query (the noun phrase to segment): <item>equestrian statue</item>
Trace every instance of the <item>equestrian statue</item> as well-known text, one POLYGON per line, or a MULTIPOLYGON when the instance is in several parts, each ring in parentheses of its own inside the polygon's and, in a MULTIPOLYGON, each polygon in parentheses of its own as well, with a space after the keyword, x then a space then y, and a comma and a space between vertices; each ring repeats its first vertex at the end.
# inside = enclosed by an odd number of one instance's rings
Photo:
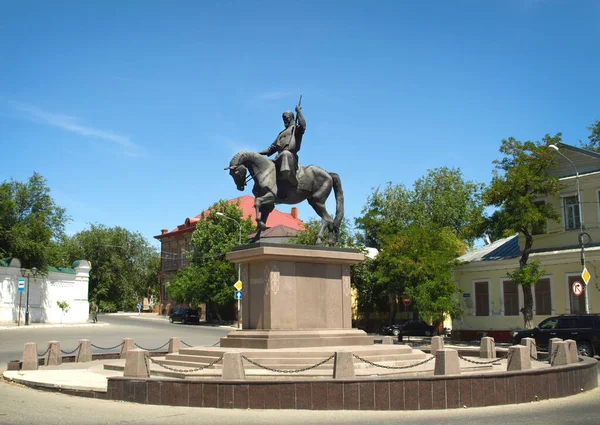
POLYGON ((239 191, 243 191, 250 178, 254 180, 253 194, 255 198, 256 219, 258 229, 252 242, 257 242, 260 238, 261 231, 265 230, 268 217, 276 204, 298 204, 306 199, 322 220, 316 243, 322 244, 325 230, 328 230, 327 243, 332 246, 337 239, 344 214, 344 202, 341 181, 338 174, 326 171, 314 165, 299 166, 298 155, 307 123, 302 115, 301 98, 296 108, 296 118, 291 110, 283 113, 284 130, 280 132, 274 142, 266 149, 260 152, 246 151, 239 152, 231 159, 230 165, 224 169, 229 171, 239 191), (333 219, 326 210, 325 203, 333 188, 336 201, 336 213, 333 219), (273 160, 265 158, 277 152, 273 160))

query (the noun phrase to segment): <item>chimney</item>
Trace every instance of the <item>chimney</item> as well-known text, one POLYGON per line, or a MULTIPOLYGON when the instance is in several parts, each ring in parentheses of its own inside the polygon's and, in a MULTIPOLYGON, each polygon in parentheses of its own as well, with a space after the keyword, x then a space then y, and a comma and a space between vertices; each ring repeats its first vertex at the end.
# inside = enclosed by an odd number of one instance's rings
POLYGON ((291 210, 291 214, 294 219, 298 219, 298 211, 297 207, 292 207, 291 210))
POLYGON ((161 229, 161 234, 163 234, 163 235, 167 233, 168 233, 168 229, 161 229))

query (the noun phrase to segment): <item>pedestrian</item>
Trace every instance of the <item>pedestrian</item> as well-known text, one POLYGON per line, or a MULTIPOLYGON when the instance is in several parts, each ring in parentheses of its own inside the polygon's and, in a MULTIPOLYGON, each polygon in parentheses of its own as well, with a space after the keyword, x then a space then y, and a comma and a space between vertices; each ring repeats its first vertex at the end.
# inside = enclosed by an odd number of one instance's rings
POLYGON ((137 306, 138 312, 138 314, 141 314, 142 306, 141 302, 138 302, 137 306))
POLYGON ((97 323, 97 316, 99 309, 97 305, 96 305, 94 301, 91 302, 90 311, 93 323, 97 323))

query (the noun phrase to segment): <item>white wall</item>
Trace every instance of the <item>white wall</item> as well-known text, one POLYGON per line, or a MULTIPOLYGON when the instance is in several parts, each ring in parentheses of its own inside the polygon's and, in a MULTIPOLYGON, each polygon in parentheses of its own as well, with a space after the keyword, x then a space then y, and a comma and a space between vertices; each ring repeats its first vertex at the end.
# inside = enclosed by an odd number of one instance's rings
POLYGON ((25 292, 18 293, 18 279, 22 277, 19 261, 14 258, 9 267, 0 267, 0 323, 16 323, 19 313, 19 298, 21 293, 21 325, 25 319, 27 288, 29 283, 29 299, 30 323, 79 323, 87 321, 89 315, 88 292, 90 266, 88 261, 82 260, 74 263, 76 267, 65 272, 50 271, 45 277, 39 274, 34 278, 30 270, 26 270, 26 283, 25 292), (70 307, 69 311, 63 314, 56 301, 66 301, 70 307))

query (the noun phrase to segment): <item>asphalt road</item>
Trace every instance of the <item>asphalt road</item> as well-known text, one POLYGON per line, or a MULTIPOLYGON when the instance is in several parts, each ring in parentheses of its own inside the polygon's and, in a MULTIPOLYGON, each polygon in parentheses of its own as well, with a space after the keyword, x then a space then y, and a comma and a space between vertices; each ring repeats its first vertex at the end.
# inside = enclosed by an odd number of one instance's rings
MULTIPOLYGON (((189 345, 212 345, 218 342, 221 337, 226 335, 234 328, 203 325, 182 325, 178 323, 171 324, 165 319, 154 315, 139 317, 135 315, 99 315, 99 324, 90 324, 83 326, 45 327, 23 327, 0 330, 0 371, 6 370, 6 365, 8 361, 21 359, 24 344, 30 342, 38 343, 38 352, 43 352, 47 346, 47 342, 51 340, 60 341, 62 350, 69 351, 76 348, 80 339, 89 339, 95 345, 108 348, 120 344, 123 338, 133 338, 136 343, 146 348, 156 348, 162 345, 172 337, 179 337, 189 345)), ((118 349, 104 351, 106 352, 118 352, 118 349)), ((94 354, 103 350, 93 349, 94 354)))
MULTIPOLYGON (((477 424, 496 425, 518 424, 545 425, 597 425, 600 421, 600 389, 566 398, 518 405, 436 411, 387 412, 341 411, 234 410, 156 406, 122 402, 95 400, 28 388, 0 380, 0 425, 44 424, 76 425, 101 424, 170 424, 174 423, 197 424, 369 424, 383 425, 403 423, 428 425, 432 423, 443 425, 473 425, 477 424)), ((100 322, 109 324, 102 326, 14 329, 0 331, 0 369, 6 368, 6 361, 20 358, 24 342, 37 342, 40 349, 49 340, 60 340, 63 350, 76 348, 79 339, 88 338, 96 345, 103 346, 117 345, 123 337, 131 337, 142 346, 157 347, 167 341, 169 337, 176 336, 193 345, 213 345, 232 328, 170 324, 165 320, 116 315, 100 315, 100 322)))

